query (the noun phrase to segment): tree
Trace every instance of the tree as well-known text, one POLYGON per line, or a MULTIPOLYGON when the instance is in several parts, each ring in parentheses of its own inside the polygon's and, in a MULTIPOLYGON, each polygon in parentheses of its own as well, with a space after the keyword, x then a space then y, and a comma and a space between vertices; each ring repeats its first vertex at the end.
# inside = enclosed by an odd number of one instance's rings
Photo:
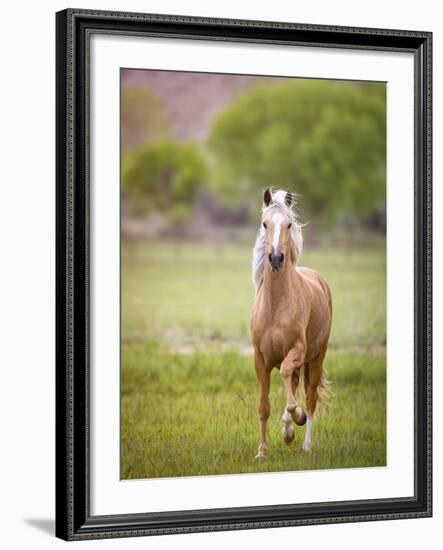
POLYGON ((176 221, 185 220, 189 215, 192 203, 198 188, 206 183, 206 165, 204 159, 196 145, 192 144, 183 144, 170 140, 165 140, 143 146, 134 152, 126 155, 123 160, 122 175, 122 190, 132 209, 140 213, 156 211, 165 215, 176 221))
POLYGON ((270 185, 286 188, 301 194, 305 220, 312 216, 326 220, 336 219, 340 214, 366 215, 375 211, 383 203, 385 189, 386 128, 385 85, 380 83, 358 83, 316 80, 306 81, 293 81, 270 85, 260 85, 244 93, 215 119, 208 142, 209 148, 213 155, 214 173, 212 183, 217 191, 226 198, 241 195, 245 197, 253 195, 255 200, 261 190, 270 185))
POLYGON ((124 151, 138 147, 142 143, 150 141, 153 139, 165 138, 168 134, 168 128, 167 115, 162 102, 154 93, 147 89, 143 88, 128 88, 123 90, 121 100, 122 147, 124 151))

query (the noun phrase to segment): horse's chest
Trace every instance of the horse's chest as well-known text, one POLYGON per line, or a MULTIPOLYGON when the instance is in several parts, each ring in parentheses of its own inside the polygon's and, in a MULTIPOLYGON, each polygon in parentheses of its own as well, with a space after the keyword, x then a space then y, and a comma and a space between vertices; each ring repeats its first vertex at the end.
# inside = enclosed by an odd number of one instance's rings
POLYGON ((293 345, 297 338, 296 323, 274 323, 265 327, 263 327, 258 336, 256 344, 268 362, 281 362, 293 345))

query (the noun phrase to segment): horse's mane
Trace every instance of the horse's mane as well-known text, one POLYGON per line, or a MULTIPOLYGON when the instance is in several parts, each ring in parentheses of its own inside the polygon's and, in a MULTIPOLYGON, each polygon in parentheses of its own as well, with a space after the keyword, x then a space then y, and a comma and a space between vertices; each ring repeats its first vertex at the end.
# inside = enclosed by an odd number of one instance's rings
MULTIPOLYGON (((292 203, 289 207, 284 200, 288 191, 278 190, 272 193, 272 197, 268 206, 263 205, 262 214, 276 206, 280 208, 292 221, 289 243, 292 248, 292 257, 294 260, 294 266, 295 268, 297 258, 301 255, 303 246, 302 227, 297 218, 295 209, 296 201, 295 202, 296 195, 292 193, 292 203)), ((252 273, 252 277, 255 288, 257 294, 263 282, 264 272, 265 242, 265 232, 263 226, 260 225, 253 251, 252 273)))

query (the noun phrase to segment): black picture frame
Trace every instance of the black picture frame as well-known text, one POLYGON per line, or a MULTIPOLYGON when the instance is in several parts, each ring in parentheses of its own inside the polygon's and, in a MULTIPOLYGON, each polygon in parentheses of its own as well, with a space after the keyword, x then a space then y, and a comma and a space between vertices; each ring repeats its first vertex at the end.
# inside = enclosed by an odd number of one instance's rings
POLYGON ((241 20, 68 9, 56 15, 56 536, 69 540, 211 531, 427 517, 432 515, 432 441, 431 390, 432 324, 431 153, 432 33, 400 30, 359 28, 241 20), (93 33, 157 36, 324 47, 413 52, 415 68, 415 213, 415 299, 414 321, 415 325, 414 460, 415 491, 413 497, 370 500, 250 507, 104 516, 91 516, 89 501, 89 376, 89 123, 89 40, 93 33))

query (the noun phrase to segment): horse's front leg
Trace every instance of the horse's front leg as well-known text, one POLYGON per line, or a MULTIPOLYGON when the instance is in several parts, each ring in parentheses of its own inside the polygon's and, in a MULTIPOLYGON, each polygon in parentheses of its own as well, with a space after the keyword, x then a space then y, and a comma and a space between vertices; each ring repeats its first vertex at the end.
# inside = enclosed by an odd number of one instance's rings
POLYGON ((267 443, 267 422, 270 415, 270 403, 269 399, 270 381, 270 370, 267 369, 262 354, 257 349, 255 352, 255 367, 256 373, 260 386, 260 398, 258 410, 260 421, 260 438, 258 452, 255 459, 262 459, 266 458, 268 450, 267 443))
POLYGON ((290 424, 292 420, 297 424, 301 426, 305 424, 306 420, 306 415, 302 408, 297 406, 294 395, 295 390, 298 384, 300 374, 300 370, 304 363, 304 348, 301 344, 291 349, 280 366, 280 372, 283 382, 286 395, 286 408, 282 417, 283 425, 283 435, 285 443, 290 444, 294 438, 294 431, 290 424))

